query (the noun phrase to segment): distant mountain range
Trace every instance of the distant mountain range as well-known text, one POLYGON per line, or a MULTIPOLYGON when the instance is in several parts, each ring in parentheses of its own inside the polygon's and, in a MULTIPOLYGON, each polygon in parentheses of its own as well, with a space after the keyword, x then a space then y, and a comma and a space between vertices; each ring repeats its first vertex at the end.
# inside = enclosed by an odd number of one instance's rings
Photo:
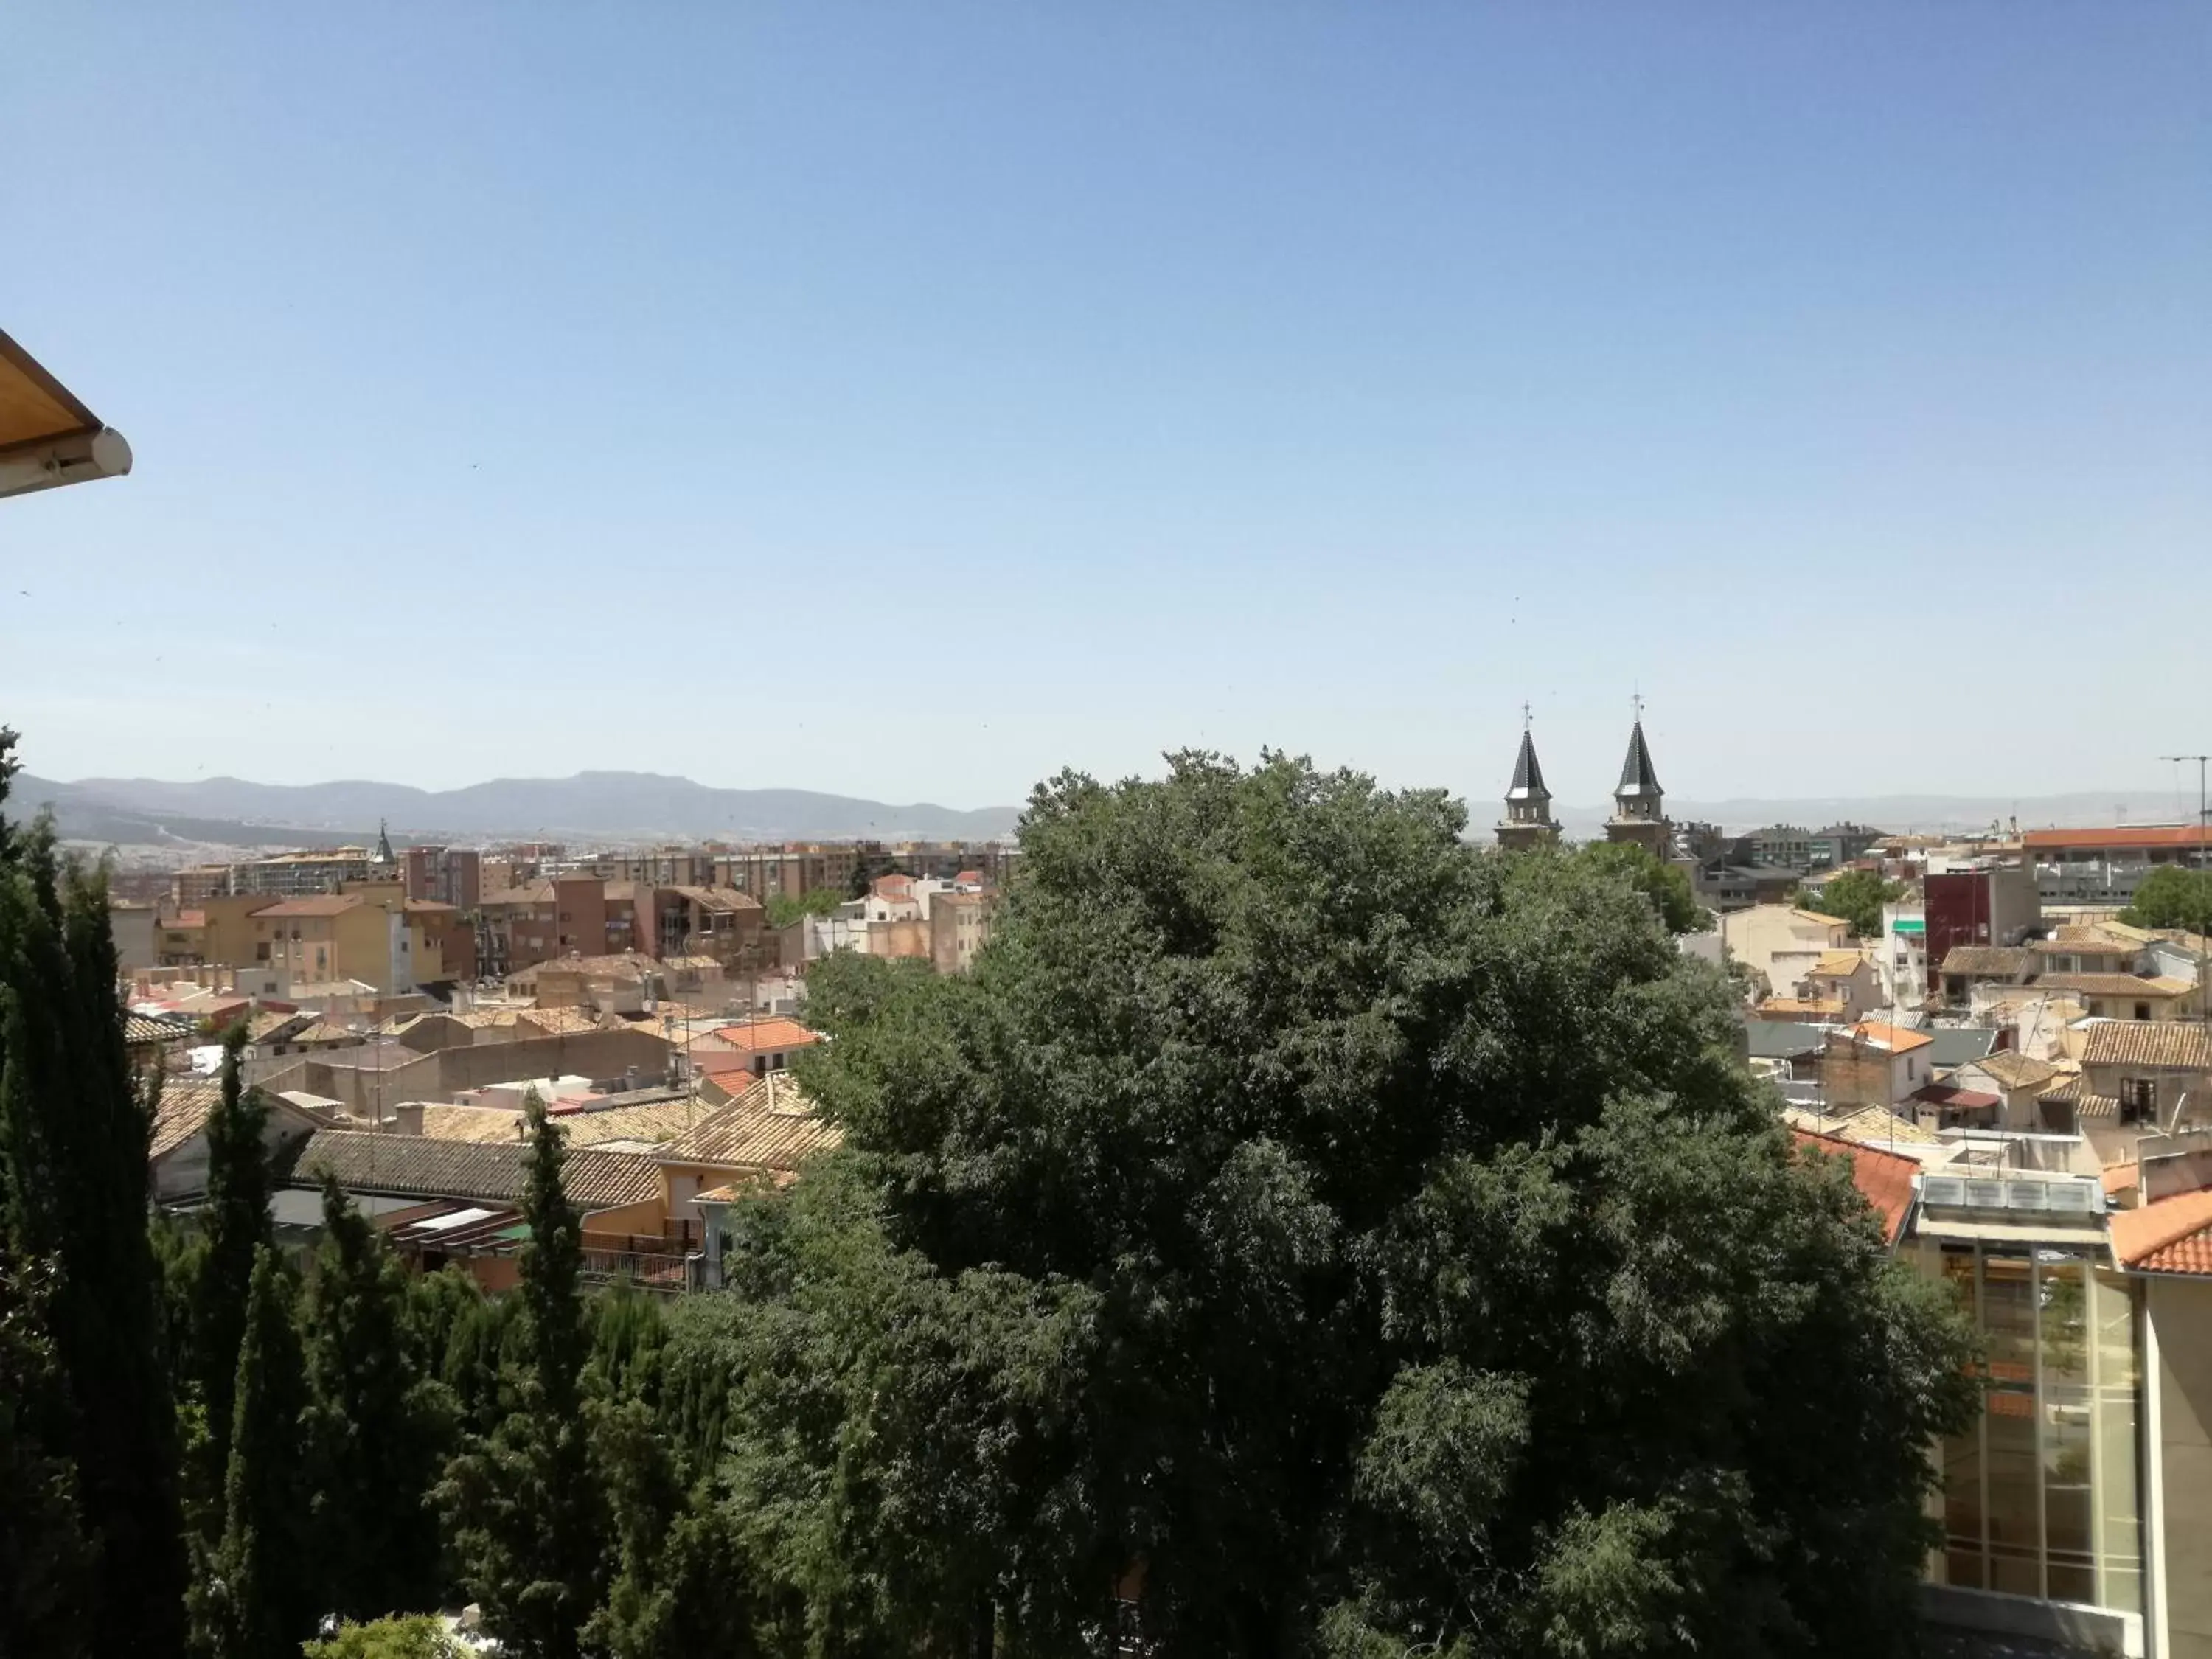
POLYGON ((386 821, 395 841, 665 837, 740 842, 850 838, 983 839, 1011 834, 1020 810, 1012 806, 960 810, 927 803, 896 805, 799 790, 713 788, 683 778, 641 773, 588 772, 558 780, 497 780, 450 791, 428 791, 396 784, 353 781, 276 787, 227 777, 179 783, 141 779, 88 779, 68 783, 23 774, 14 781, 13 800, 28 810, 52 804, 61 835, 71 839, 129 844, 207 842, 245 846, 324 846, 364 841, 386 821))
MULTIPOLYGON (((279 787, 223 777, 187 782, 92 778, 67 783, 23 774, 14 785, 19 812, 52 803, 61 834, 72 840, 140 846, 315 847, 366 841, 386 821, 396 841, 538 838, 574 840, 714 839, 733 842, 859 838, 984 839, 1012 834, 1020 810, 1013 805, 963 810, 927 803, 897 805, 799 790, 716 788, 659 774, 599 771, 562 779, 502 779, 443 792, 367 781, 279 787)), ((1860 822, 1889 831, 1977 829, 2016 818, 2022 828, 2178 821, 2171 798, 2106 791, 2016 798, 1925 795, 1668 801, 1674 820, 1714 822, 1737 832, 1782 822, 1815 830, 1838 821, 1860 822)), ((1555 811, 1571 837, 1599 834, 1607 809, 1559 805, 1555 811)), ((1485 803, 1471 803, 1472 832, 1480 837, 1489 819, 1485 803)))

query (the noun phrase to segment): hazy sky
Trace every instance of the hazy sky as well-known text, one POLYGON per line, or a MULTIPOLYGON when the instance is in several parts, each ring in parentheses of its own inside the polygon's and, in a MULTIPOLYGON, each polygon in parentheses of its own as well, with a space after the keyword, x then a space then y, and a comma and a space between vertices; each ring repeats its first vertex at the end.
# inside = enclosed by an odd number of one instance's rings
POLYGON ((1610 789, 1639 685, 1662 780, 1678 795, 2171 789, 2160 750, 2212 747, 2212 5, 2180 3, 1333 4, 216 5, 21 11, 0 56, 0 323, 133 442, 132 477, 0 503, 0 710, 42 774, 387 778, 428 786, 609 768, 969 805, 1009 800, 1062 763, 1119 775, 1176 745, 1280 746, 1488 799, 1504 787, 1526 696, 1554 790, 1590 802, 1610 789))

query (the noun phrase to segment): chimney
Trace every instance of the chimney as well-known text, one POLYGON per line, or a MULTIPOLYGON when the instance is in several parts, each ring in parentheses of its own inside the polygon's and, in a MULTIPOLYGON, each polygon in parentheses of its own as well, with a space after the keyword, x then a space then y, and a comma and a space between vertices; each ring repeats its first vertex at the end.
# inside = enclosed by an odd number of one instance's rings
POLYGON ((403 1135, 419 1137, 424 1133, 424 1103, 419 1101, 400 1103, 395 1109, 395 1132, 403 1135))

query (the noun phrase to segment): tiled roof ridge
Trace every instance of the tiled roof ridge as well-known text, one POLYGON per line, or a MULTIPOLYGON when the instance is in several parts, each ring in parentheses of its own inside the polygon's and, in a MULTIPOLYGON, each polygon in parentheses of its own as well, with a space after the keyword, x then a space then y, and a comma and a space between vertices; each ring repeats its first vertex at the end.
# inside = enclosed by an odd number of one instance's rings
POLYGON ((2161 1199, 2139 1208, 2116 1213, 2112 1222, 2112 1246, 2116 1258, 2130 1267, 2212 1225, 2212 1189, 2200 1189, 2161 1199))

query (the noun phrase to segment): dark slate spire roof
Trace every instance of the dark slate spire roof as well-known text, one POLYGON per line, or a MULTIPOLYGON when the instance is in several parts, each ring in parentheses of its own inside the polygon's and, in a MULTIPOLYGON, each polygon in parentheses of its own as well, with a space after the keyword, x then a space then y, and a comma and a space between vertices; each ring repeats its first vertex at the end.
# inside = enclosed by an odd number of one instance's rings
POLYGON ((1656 799, 1663 793, 1657 779, 1649 753, 1639 718, 1634 725, 1629 746, 1615 794, 1617 799, 1649 797, 1656 799))
POLYGON ((1508 800, 1540 799, 1547 801, 1551 795, 1545 784, 1530 732, 1525 729, 1507 796, 1508 800))
POLYGON ((385 821, 380 820, 378 842, 374 861, 380 864, 391 864, 397 861, 388 836, 388 830, 385 821))

